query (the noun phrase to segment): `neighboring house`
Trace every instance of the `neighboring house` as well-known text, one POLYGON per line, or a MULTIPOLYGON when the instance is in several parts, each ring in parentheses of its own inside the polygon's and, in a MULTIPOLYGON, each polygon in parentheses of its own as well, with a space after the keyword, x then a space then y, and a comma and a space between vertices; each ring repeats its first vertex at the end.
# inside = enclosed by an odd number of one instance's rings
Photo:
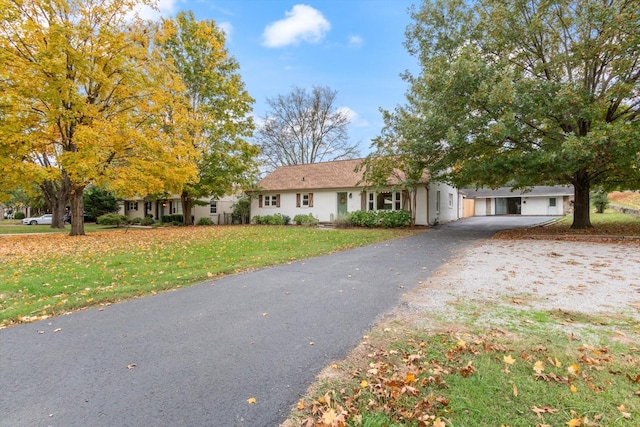
MULTIPOLYGON (((311 214, 321 222, 327 223, 335 221, 340 216, 354 211, 387 210, 408 210, 409 198, 408 193, 390 188, 382 190, 374 190, 361 183, 362 173, 354 171, 362 159, 354 159, 280 167, 257 183, 258 190, 251 193, 251 217, 278 214, 287 215, 292 219, 299 214, 311 214)), ((416 225, 427 225, 437 221, 442 223, 459 219, 460 196, 455 188, 443 183, 428 182, 428 178, 417 188, 416 225)))
MULTIPOLYGON (((179 195, 173 195, 163 199, 156 200, 144 199, 135 199, 125 200, 121 202, 119 213, 130 219, 148 216, 152 217, 155 221, 161 221, 163 217, 171 215, 183 215, 181 199, 179 195)), ((201 199, 199 201, 205 204, 193 206, 191 214, 194 218, 194 223, 197 224, 200 219, 204 217, 210 218, 214 224, 226 224, 231 223, 231 214, 233 211, 233 206, 237 200, 237 196, 225 196, 221 198, 201 199)))
POLYGON ((502 215, 565 215, 571 212, 574 190, 572 186, 559 186, 535 186, 528 190, 513 190, 509 187, 502 187, 494 190, 481 188, 476 190, 472 189, 461 189, 460 193, 465 197, 465 203, 467 210, 472 210, 476 216, 502 215))

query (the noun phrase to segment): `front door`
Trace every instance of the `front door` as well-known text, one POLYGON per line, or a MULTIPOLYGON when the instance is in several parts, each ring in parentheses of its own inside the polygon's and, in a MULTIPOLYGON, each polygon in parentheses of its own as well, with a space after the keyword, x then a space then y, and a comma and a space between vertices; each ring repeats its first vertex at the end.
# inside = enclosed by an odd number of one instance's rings
POLYGON ((337 209, 338 217, 345 216, 346 216, 348 211, 347 208, 347 193, 345 192, 338 192, 337 195, 337 204, 338 208, 337 209))

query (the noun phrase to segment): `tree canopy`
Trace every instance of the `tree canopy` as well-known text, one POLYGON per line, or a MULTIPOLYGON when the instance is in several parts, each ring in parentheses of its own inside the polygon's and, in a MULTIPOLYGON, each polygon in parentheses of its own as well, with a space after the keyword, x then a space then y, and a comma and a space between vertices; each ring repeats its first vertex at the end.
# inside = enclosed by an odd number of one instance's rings
POLYGON ((350 122, 349 114, 336 106, 337 91, 325 86, 315 86, 310 93, 303 88, 294 86, 289 94, 267 99, 269 109, 257 130, 256 138, 268 167, 275 168, 284 165, 296 165, 351 158, 358 156, 357 144, 349 143, 347 127, 350 122))
POLYGON ((193 148, 187 120, 187 101, 184 97, 184 87, 172 64, 154 50, 155 27, 135 16, 135 7, 148 1, 122 0, 37 0, 26 2, 15 0, 0 0, 0 164, 6 172, 1 178, 5 185, 16 186, 27 176, 35 182, 55 184, 58 204, 53 212, 60 220, 69 195, 74 218, 71 235, 83 234, 82 197, 84 188, 92 183, 121 195, 148 194, 165 190, 180 191, 184 183, 197 180, 195 164, 198 154, 193 148))
POLYGON ((198 154, 197 167, 198 180, 184 185, 182 193, 182 200, 185 226, 192 224, 190 212, 195 199, 203 197, 219 197, 233 192, 235 186, 246 186, 253 182, 257 171, 256 158, 260 149, 247 141, 253 134, 254 127, 251 115, 253 100, 248 94, 240 77, 238 62, 225 50, 225 33, 212 21, 196 21, 192 12, 181 12, 172 20, 163 20, 158 43, 162 56, 168 58, 175 66, 186 87, 186 96, 189 103, 188 112, 193 148, 198 154))
POLYGON ((408 203, 404 206, 410 211, 411 225, 415 226, 415 221, 418 186, 426 184, 434 177, 439 177, 445 150, 442 142, 432 139, 435 129, 429 125, 429 121, 419 117, 408 107, 398 107, 394 112, 382 111, 385 125, 380 136, 374 139, 371 146, 374 151, 364 158, 358 169, 362 171, 362 180, 376 188, 390 188, 401 189, 408 198, 408 203))
POLYGON ((549 184, 572 184, 575 189, 574 228, 590 228, 589 189, 597 185, 607 189, 636 189, 640 187, 640 138, 638 114, 640 110, 640 25, 637 2, 632 0, 481 0, 471 3, 460 0, 427 0, 418 8, 411 8, 412 24, 408 27, 406 47, 420 62, 420 75, 405 74, 409 85, 408 104, 417 117, 429 122, 433 131, 429 143, 446 142, 449 177, 457 186, 496 187, 508 184, 517 188, 549 184))

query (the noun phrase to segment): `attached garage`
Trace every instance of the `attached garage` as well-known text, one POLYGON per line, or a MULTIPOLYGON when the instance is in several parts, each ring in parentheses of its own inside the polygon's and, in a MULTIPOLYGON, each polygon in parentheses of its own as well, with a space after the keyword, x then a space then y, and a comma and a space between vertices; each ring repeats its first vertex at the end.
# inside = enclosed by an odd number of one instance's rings
POLYGON ((572 211, 574 190, 572 186, 536 186, 526 190, 513 190, 509 187, 502 187, 494 190, 488 189, 464 189, 459 191, 467 200, 474 200, 474 216, 505 215, 553 216, 558 215, 566 215, 572 211))

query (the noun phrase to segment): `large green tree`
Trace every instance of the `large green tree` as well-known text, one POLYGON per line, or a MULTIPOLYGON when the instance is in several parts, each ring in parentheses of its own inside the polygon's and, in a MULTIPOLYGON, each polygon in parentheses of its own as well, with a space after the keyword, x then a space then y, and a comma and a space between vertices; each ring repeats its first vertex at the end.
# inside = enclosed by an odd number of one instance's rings
MULTIPOLYGON (((640 24, 638 3, 634 0, 480 0, 471 3, 461 0, 432 0, 410 10, 413 22, 407 29, 407 49, 420 60, 420 75, 405 75, 410 84, 409 103, 420 117, 437 116, 445 130, 452 181, 461 186, 467 185, 496 187, 507 184, 521 188, 542 184, 571 184, 575 187, 573 228, 591 228, 589 197, 590 188, 597 185, 607 189, 621 188, 636 189, 640 187, 640 136, 638 114, 640 110, 640 24)), ((433 138, 440 139, 444 133, 436 132, 433 138)))
POLYGON ((174 63, 186 87, 186 95, 189 101, 188 113, 193 147, 199 154, 198 166, 198 180, 183 187, 181 198, 185 226, 193 223, 190 213, 196 200, 203 197, 219 197, 251 184, 257 172, 256 158, 260 149, 247 141, 253 134, 254 127, 251 115, 253 99, 249 96, 239 74, 239 65, 225 48, 225 33, 212 21, 196 21, 192 12, 181 12, 173 20, 164 20, 158 43, 163 55, 174 63))
POLYGON ((401 190, 408 203, 403 206, 410 212, 411 226, 415 226, 415 220, 418 188, 427 184, 431 179, 440 175, 444 157, 446 152, 443 141, 434 138, 438 130, 426 116, 419 117, 413 109, 408 106, 396 108, 394 112, 382 111, 385 125, 382 130, 381 135, 373 140, 372 144, 373 152, 365 157, 357 169, 362 171, 362 178, 363 182, 375 188, 391 188, 401 190))
POLYGON ((183 183, 196 179, 194 161, 198 158, 190 143, 183 85, 172 64, 154 50, 155 27, 135 15, 136 6, 153 3, 145 0, 0 0, 0 165, 9 172, 0 175, 3 184, 13 189, 19 180, 29 179, 41 185, 46 195, 54 198, 54 226, 60 226, 66 203, 70 201, 73 217, 71 235, 84 235, 83 214, 83 191, 90 184, 107 187, 121 195, 145 194, 170 189, 181 191, 183 183))

